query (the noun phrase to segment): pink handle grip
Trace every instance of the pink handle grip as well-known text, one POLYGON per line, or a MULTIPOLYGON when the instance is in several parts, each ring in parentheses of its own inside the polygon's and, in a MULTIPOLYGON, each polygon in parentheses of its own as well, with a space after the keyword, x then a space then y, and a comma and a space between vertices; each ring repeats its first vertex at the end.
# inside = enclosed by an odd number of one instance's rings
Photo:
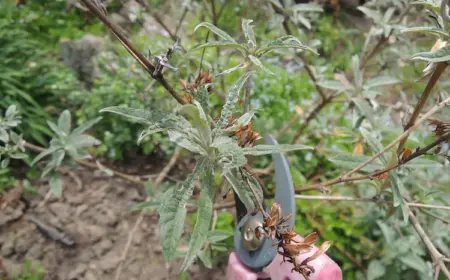
MULTIPOLYGON (((256 273, 250 270, 244 265, 240 261, 235 252, 231 252, 229 259, 229 263, 227 269, 227 279, 234 280, 255 280, 261 278, 267 278, 269 277, 273 280, 304 280, 303 276, 297 272, 291 272, 293 265, 287 262, 282 263, 283 258, 280 254, 273 260, 271 264, 264 269, 262 273, 256 273)), ((330 258, 325 254, 307 264, 314 266, 315 272, 310 275, 310 280, 342 280, 342 272, 339 266, 330 258)), ((314 249, 310 252, 302 254, 297 257, 299 263, 309 256, 311 256, 317 249, 315 246, 314 249)))

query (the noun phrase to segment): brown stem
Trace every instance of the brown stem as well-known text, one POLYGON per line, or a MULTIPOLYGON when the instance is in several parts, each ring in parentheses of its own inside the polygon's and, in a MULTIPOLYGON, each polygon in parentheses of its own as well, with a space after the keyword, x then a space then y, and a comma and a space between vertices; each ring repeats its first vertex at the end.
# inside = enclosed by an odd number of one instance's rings
MULTIPOLYGON (((380 38, 378 42, 368 55, 364 57, 361 59, 359 69, 362 70, 366 65, 369 60, 380 50, 381 50, 383 45, 387 42, 389 38, 392 34, 394 30, 392 29, 388 35, 389 36, 384 36, 384 35, 380 38)), ((412 6, 409 3, 408 5, 403 11, 400 15, 396 22, 398 25, 408 13, 412 6)))
POLYGON ((438 251, 428 236, 411 210, 409 210, 409 218, 412 224, 416 231, 419 235, 427 248, 432 257, 434 262, 438 265, 440 269, 447 278, 450 279, 450 272, 448 268, 447 268, 443 259, 443 255, 438 251))
POLYGON ((97 16, 111 31, 121 43, 134 58, 144 67, 151 77, 158 81, 180 104, 186 104, 186 101, 182 97, 165 79, 161 73, 154 75, 155 66, 140 52, 136 49, 132 43, 120 32, 120 28, 111 22, 91 1, 87 0, 81 0, 95 16, 97 16))
MULTIPOLYGON (((435 70, 430 78, 422 95, 415 107, 413 112, 408 122, 404 128, 406 130, 413 126, 416 120, 426 103, 433 89, 439 78, 447 67, 447 62, 438 63, 435 70)), ((408 137, 405 137, 400 143, 397 150, 398 155, 403 149, 408 137)))
MULTIPOLYGON (((373 198, 361 198, 357 197, 339 196, 324 196, 304 195, 295 195, 295 199, 308 200, 315 200, 338 201, 346 201, 363 202, 382 203, 393 204, 394 202, 392 201, 373 198)), ((450 210, 450 206, 433 205, 409 202, 408 201, 407 205, 411 207, 423 208, 436 209, 446 210, 450 210)))
POLYGON ((425 154, 432 149, 438 145, 442 143, 446 142, 450 140, 450 134, 445 134, 437 139, 432 143, 422 148, 418 149, 408 157, 402 160, 397 164, 391 167, 376 171, 370 174, 360 176, 348 177, 344 175, 325 182, 312 185, 302 188, 296 189, 296 193, 301 193, 306 191, 317 190, 323 190, 325 187, 341 183, 361 181, 363 180, 372 179, 380 175, 388 172, 400 166, 405 164, 414 159, 425 154))

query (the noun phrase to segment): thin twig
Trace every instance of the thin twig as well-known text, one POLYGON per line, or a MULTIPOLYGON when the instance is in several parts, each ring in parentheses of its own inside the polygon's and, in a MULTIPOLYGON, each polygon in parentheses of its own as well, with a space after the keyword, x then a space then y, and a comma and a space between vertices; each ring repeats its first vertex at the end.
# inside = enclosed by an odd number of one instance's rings
POLYGON ((436 105, 427 113, 421 118, 411 127, 398 137, 381 151, 374 155, 372 157, 348 172, 336 178, 320 183, 301 188, 296 190, 296 193, 313 190, 323 190, 325 187, 341 183, 358 181, 375 178, 377 176, 390 171, 420 156, 425 154, 434 147, 443 142, 448 141, 450 134, 446 134, 427 146, 417 150, 412 154, 395 165, 381 170, 376 171, 370 174, 353 177, 349 177, 385 153, 408 135, 424 121, 432 115, 443 108, 450 101, 450 97, 436 105))
MULTIPOLYGON (((416 105, 412 114, 408 122, 404 128, 405 131, 412 126, 416 120, 426 103, 433 89, 439 78, 447 67, 447 63, 445 62, 443 63, 438 63, 435 70, 429 80, 421 97, 416 105)), ((408 138, 407 135, 400 143, 397 150, 397 155, 402 151, 405 144, 408 138)))
MULTIPOLYGON (((393 201, 385 200, 374 198, 363 198, 343 196, 325 196, 303 195, 295 195, 295 199, 308 200, 315 200, 338 201, 346 201, 365 202, 380 203, 393 204, 393 201)), ((412 203, 406 203, 407 205, 411 207, 424 208, 436 209, 445 210, 450 210, 450 206, 432 205, 428 204, 412 203)))
POLYGON ((437 219, 440 220, 445 223, 450 225, 450 220, 448 220, 440 216, 433 213, 432 212, 421 208, 420 210, 424 213, 437 219))
MULTIPOLYGON (((391 29, 390 33, 386 36, 382 35, 377 43, 367 56, 363 57, 360 61, 359 69, 361 70, 364 69, 367 63, 377 52, 381 50, 385 43, 387 43, 389 38, 393 33, 395 29, 391 29)), ((408 13, 412 6, 409 3, 407 6, 402 12, 399 16, 396 22, 397 24, 401 23, 401 22, 408 13)))
POLYGON ((173 97, 181 104, 186 104, 186 100, 166 81, 164 77, 160 72, 155 75, 154 72, 155 68, 153 64, 140 52, 136 48, 120 31, 120 28, 109 20, 107 16, 102 13, 90 0, 81 0, 95 16, 97 16, 111 31, 121 43, 127 50, 144 68, 150 75, 153 78, 159 82, 169 93, 173 97))
MULTIPOLYGON (((135 233, 137 230, 144 217, 144 211, 141 211, 131 231, 129 232, 127 241, 118 264, 114 280, 119 280, 122 272, 123 264, 126 258, 135 233)), ((154 187, 157 189, 164 179, 167 174, 168 174, 175 164, 180 156, 180 151, 176 151, 172 156, 170 160, 166 166, 162 170, 159 175, 154 182, 154 187)), ((150 197, 146 197, 146 201, 150 201, 150 197)))
POLYGON ((369 164, 382 155, 387 151, 393 147, 399 142, 408 137, 410 133, 420 126, 420 124, 426 120, 432 115, 446 106, 450 102, 450 98, 447 98, 447 99, 439 103, 433 107, 430 111, 425 114, 416 122, 409 128, 403 132, 400 136, 388 145, 381 151, 376 154, 369 159, 360 164, 356 167, 343 175, 344 178, 349 176, 357 172, 362 168, 369 164))
MULTIPOLYGON (((409 210, 409 218, 412 224, 416 231, 419 235, 430 253, 432 257, 434 262, 440 267, 440 269, 447 278, 450 279, 450 272, 446 266, 444 260, 443 261, 443 256, 436 248, 428 236, 411 210, 409 210)), ((439 274, 439 269, 438 272, 439 274)))

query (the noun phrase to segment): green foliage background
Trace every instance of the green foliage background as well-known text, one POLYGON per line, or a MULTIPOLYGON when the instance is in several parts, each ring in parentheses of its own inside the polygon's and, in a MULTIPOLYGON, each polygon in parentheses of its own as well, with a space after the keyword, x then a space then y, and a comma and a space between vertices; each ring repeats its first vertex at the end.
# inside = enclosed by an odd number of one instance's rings
MULTIPOLYGON (((174 104, 162 87, 153 84, 149 77, 117 42, 107 39, 107 46, 96 58, 100 66, 101 74, 90 89, 84 88, 71 70, 61 63, 58 43, 62 38, 78 39, 87 33, 107 37, 108 32, 96 19, 76 8, 65 13, 65 1, 32 1, 18 9, 9 1, 1 1, 0 7, 0 111, 4 112, 10 104, 16 104, 23 117, 23 123, 19 129, 25 140, 45 146, 52 135, 46 124, 46 120, 54 120, 65 109, 70 109, 76 123, 80 124, 99 115, 99 110, 105 107, 124 105, 134 108, 155 108, 168 111, 174 104)), ((296 231, 303 235, 315 230, 321 231, 324 239, 334 242, 330 254, 342 267, 345 279, 362 279, 377 269, 386 270, 385 279, 428 279, 429 259, 418 238, 407 225, 395 222, 389 215, 401 216, 400 213, 387 213, 376 205, 338 202, 304 201, 299 200, 297 204, 296 231)), ((252 86, 252 105, 256 110, 255 130, 263 135, 281 129, 295 114, 296 104, 307 113, 318 97, 308 75, 299 65, 292 52, 284 51, 270 56, 268 66, 275 76, 259 71, 252 86)), ((301 151, 290 155, 291 169, 296 185, 308 182, 317 170, 325 177, 332 178, 340 174, 341 168, 326 159, 337 150, 351 154, 355 142, 360 140, 354 131, 351 117, 345 114, 348 104, 338 102, 327 107, 305 132, 304 145, 331 147, 329 154, 301 151), (333 133, 336 128, 351 135, 346 139, 333 133), (344 118, 335 120, 336 116, 343 114, 344 118)), ((321 80, 331 80, 337 71, 351 72, 351 58, 362 51, 365 37, 363 33, 353 28, 345 20, 326 13, 312 18, 312 29, 299 32, 301 42, 321 41, 318 57, 307 53, 306 58, 316 70, 321 80)), ((131 155, 141 154, 152 156, 157 148, 170 158, 175 146, 163 135, 153 135, 137 146, 136 141, 142 129, 141 125, 128 123, 110 113, 89 132, 104 143, 91 151, 96 155, 120 162, 131 155)), ((228 2, 218 23, 219 27, 240 39, 240 20, 244 17, 254 19, 255 32, 259 42, 274 39, 283 32, 280 24, 274 30, 268 30, 264 9, 247 9, 244 4, 233 0, 228 2)), ((192 12, 188 13, 181 33, 183 46, 190 48, 204 41, 207 31, 191 32, 200 19, 211 22, 210 15, 198 8, 202 3, 194 1, 192 12)), ((178 72, 167 71, 166 76, 174 83, 196 73, 201 51, 177 56, 170 63, 181 67, 178 72)), ((153 55, 164 52, 173 42, 159 32, 154 32, 151 37, 140 32, 133 32, 132 39, 142 51, 151 50, 153 55)), ((409 95, 420 91, 424 85, 414 82, 421 74, 424 63, 413 63, 405 67, 392 66, 392 70, 403 83, 409 95)), ((203 67, 216 73, 240 63, 238 56, 216 56, 216 50, 208 49, 205 54, 203 67)), ((425 218, 429 229, 441 244, 440 249, 448 254, 450 230, 438 221, 425 218)), ((377 184, 369 182, 351 187, 339 187, 335 194, 369 197, 377 194, 377 184)), ((400 45, 397 50, 388 50, 379 57, 388 64, 391 58, 406 50, 407 54, 429 49, 430 41, 419 43, 409 42, 400 45)), ((439 190, 447 202, 450 198, 444 188, 450 186, 448 178, 431 168, 419 172, 425 181, 442 175, 439 190)), ((223 262, 232 246, 232 237, 213 247, 213 262, 223 262)), ((233 216, 220 212, 216 229, 228 232, 233 232, 233 216)), ((400 132, 391 128, 377 127, 385 145, 400 132)), ((12 186, 14 179, 9 171, 0 173, 0 189, 12 186)), ((230 85, 243 74, 237 71, 224 76, 225 84, 230 85)), ((279 138, 280 144, 289 142, 300 123, 279 138)), ((423 132, 412 141, 419 145, 430 140, 430 136, 423 132)), ((271 162, 268 156, 254 162, 255 167, 265 167, 271 162)), ((213 107, 218 108, 222 105, 220 98, 212 95, 213 107)), ((220 76, 214 79, 214 88, 221 94, 220 76)), ((162 1, 151 1, 155 9, 164 9, 162 1)), ((110 12, 118 11, 121 5, 113 1, 110 12)), ((403 95, 398 88, 392 87, 390 95, 403 95)), ((182 11, 172 10, 172 18, 179 18, 182 11)), ((414 179, 406 182, 407 188, 413 188, 414 179)), ((132 26, 133 31, 139 30, 139 23, 132 26)), ((383 96, 384 101, 389 102, 389 96, 383 96)), ((269 181, 267 185, 269 189, 274 187, 269 181)), ((37 279, 24 277, 19 279, 37 279)))

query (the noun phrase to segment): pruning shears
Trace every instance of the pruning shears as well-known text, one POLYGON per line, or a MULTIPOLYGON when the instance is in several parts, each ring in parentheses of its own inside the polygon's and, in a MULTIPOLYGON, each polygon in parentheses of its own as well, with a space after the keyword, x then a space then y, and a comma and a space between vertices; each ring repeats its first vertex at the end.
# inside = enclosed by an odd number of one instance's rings
MULTIPOLYGON (((235 196, 238 223, 234 235, 234 242, 235 250, 230 256, 227 272, 228 279, 246 279, 250 280, 263 279, 281 280, 290 279, 305 279, 299 274, 291 273, 292 268, 292 264, 286 263, 282 263, 282 257, 278 255, 277 246, 273 246, 274 241, 266 236, 256 236, 257 228, 263 226, 264 220, 262 213, 249 213, 237 196, 235 196)), ((283 154, 276 153, 271 155, 274 162, 276 183, 275 200, 281 207, 284 216, 290 215, 290 218, 286 221, 286 225, 293 227, 295 223, 295 215, 296 211, 294 186, 287 159, 283 154)), ((319 267, 319 273, 310 279, 328 279, 333 280, 342 279, 342 273, 339 267, 328 256, 324 255, 322 259, 317 259, 319 267)), ((266 135, 264 138, 267 144, 275 145, 278 141, 271 135, 266 135)), ((267 208, 263 203, 263 207, 267 208)))

